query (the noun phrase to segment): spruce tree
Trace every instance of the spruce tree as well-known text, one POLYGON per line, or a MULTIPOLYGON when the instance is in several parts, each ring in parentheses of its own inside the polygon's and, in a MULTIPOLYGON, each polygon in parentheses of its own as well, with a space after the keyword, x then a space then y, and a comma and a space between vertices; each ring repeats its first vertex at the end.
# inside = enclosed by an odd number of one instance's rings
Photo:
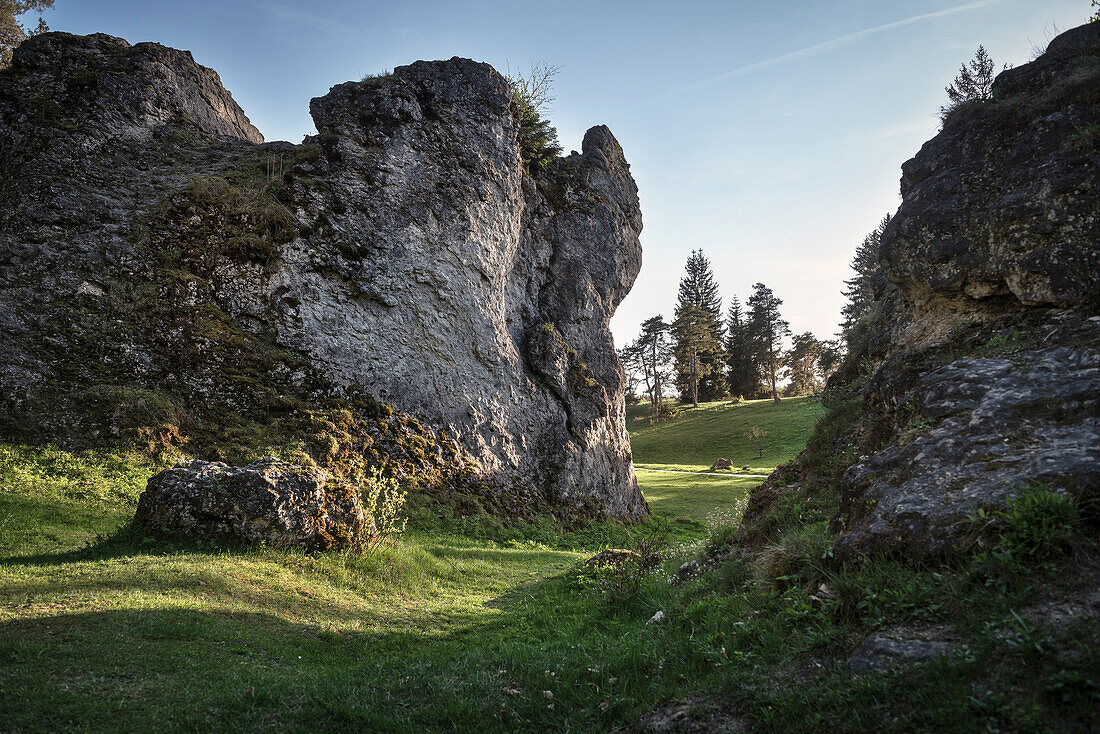
POLYGON ((887 214, 873 231, 868 234, 857 248, 851 266, 855 273, 855 277, 845 281, 847 287, 844 293, 847 301, 842 310, 843 321, 842 334, 849 353, 853 354, 860 351, 870 307, 874 304, 876 283, 882 281, 879 251, 882 235, 891 220, 891 216, 887 214))
POLYGON ((677 375, 677 384, 682 402, 690 401, 697 406, 699 401, 718 400, 727 394, 724 376, 724 356, 722 346, 724 332, 718 288, 708 261, 700 250, 695 250, 687 260, 685 276, 680 281, 675 317, 672 327, 675 344, 674 352, 677 375))
POLYGON ((748 302, 750 313, 750 335, 758 363, 763 377, 768 383, 774 402, 780 402, 777 386, 778 374, 783 365, 783 338, 790 334, 789 323, 782 319, 779 309, 783 302, 764 283, 756 283, 753 287, 754 291, 748 302))
POLYGON ((994 63, 983 45, 979 46, 974 58, 969 62, 969 66, 965 64, 961 66, 959 74, 951 85, 945 88, 950 102, 940 108, 941 120, 945 120, 954 109, 967 102, 991 99, 994 76, 994 63))
POLYGON ((726 341, 725 345, 727 370, 726 375, 729 392, 733 397, 754 398, 760 391, 760 371, 749 332, 748 315, 744 313, 740 302, 736 295, 731 299, 726 322, 726 341))

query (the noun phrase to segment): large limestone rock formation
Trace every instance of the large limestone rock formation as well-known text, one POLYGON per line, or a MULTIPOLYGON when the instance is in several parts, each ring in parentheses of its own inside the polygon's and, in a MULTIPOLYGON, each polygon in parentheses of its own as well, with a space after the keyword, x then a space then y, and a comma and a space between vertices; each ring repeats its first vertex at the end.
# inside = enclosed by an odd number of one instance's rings
POLYGON ((340 85, 310 104, 319 134, 300 146, 262 141, 212 71, 194 64, 188 54, 152 44, 130 45, 118 38, 51 33, 30 39, 17 50, 11 71, 0 74, 0 162, 11 173, 0 186, 0 326, 7 334, 0 352, 0 428, 7 437, 87 442, 134 428, 217 454, 219 441, 239 447, 234 459, 275 436, 335 470, 357 451, 405 476, 475 476, 482 486, 520 499, 639 520, 647 510, 635 482, 624 418, 623 380, 607 324, 640 268, 638 195, 620 146, 604 126, 589 129, 581 149, 534 176, 525 169, 517 139, 517 121, 504 78, 488 65, 460 59, 399 67, 391 76, 340 85))
POLYGON ((1100 498, 1100 248, 1100 72, 1093 60, 1100 47, 1100 25, 1087 25, 1058 36, 1039 60, 1002 73, 994 84, 994 101, 967 105, 948 116, 942 131, 903 166, 901 207, 883 234, 881 246, 883 272, 898 291, 897 320, 884 318, 876 327, 889 336, 883 361, 863 392, 866 407, 875 414, 879 431, 890 431, 884 446, 853 465, 842 478, 838 555, 900 547, 915 555, 947 549, 971 532, 966 519, 980 507, 997 508, 1030 483, 1078 496, 1086 508, 1100 498))
MULTIPOLYGON (((1006 71, 996 79, 992 101, 966 103, 946 118, 942 131, 903 166, 901 207, 881 237, 882 276, 866 345, 831 384, 832 400, 858 406, 859 421, 837 438, 829 461, 843 470, 829 490, 839 492, 839 510, 833 520, 838 559, 880 550, 919 556, 959 547, 974 531, 969 519, 978 508, 997 509, 1030 484, 1078 497, 1083 511, 1094 520, 1100 503, 1100 66, 1100 23, 1065 32, 1034 62, 1006 71)), ((822 482, 821 471, 800 463, 782 469, 754 495, 747 518, 753 526, 775 508, 774 498, 822 482)))

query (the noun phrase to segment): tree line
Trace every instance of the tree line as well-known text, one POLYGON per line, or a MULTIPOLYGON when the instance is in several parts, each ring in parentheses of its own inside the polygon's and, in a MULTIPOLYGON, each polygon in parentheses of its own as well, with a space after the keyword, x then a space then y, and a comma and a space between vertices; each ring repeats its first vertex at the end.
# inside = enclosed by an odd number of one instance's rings
POLYGON ((684 275, 679 284, 676 307, 671 322, 657 314, 642 323, 639 336, 619 351, 627 377, 629 393, 637 398, 641 392, 659 412, 672 391, 681 403, 690 404, 733 398, 746 399, 768 397, 777 402, 784 396, 817 393, 840 360, 839 344, 832 340, 820 340, 808 331, 794 336, 787 347, 791 327, 781 314, 782 301, 767 285, 757 282, 744 305, 736 295, 731 298, 727 311, 723 313, 719 288, 704 252, 696 249, 688 258, 684 275))
MULTIPOLYGON (((642 323, 639 336, 618 352, 627 377, 628 398, 636 400, 645 395, 660 416, 670 391, 685 405, 725 399, 780 398, 818 393, 844 359, 857 359, 866 351, 871 324, 878 315, 876 311, 891 286, 885 279, 879 265, 879 246, 882 234, 890 222, 889 214, 858 244, 851 266, 856 276, 845 282, 843 320, 838 339, 818 339, 810 331, 791 336, 790 325, 781 315, 782 300, 765 284, 757 282, 745 304, 734 294, 724 315, 718 286, 708 261, 700 249, 692 252, 687 261, 684 277, 680 280, 676 307, 671 322, 657 314, 642 323), (778 383, 787 380, 781 391, 778 383)), ((963 65, 953 84, 946 88, 949 103, 940 109, 942 120, 961 105, 990 99, 995 65, 982 45, 968 65, 963 65)))

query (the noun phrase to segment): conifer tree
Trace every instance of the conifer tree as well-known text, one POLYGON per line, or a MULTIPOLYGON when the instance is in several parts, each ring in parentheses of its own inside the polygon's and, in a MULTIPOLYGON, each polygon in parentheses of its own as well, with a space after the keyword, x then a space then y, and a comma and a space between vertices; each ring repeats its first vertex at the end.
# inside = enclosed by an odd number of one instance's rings
POLYGON ((821 350, 818 360, 818 366, 820 370, 823 381, 827 382, 832 375, 840 365, 843 358, 843 352, 838 339, 826 340, 821 342, 821 350))
POLYGON ((847 301, 842 310, 843 321, 842 334, 849 353, 856 353, 859 349, 870 308, 875 301, 875 291, 876 283, 882 280, 879 259, 879 251, 882 235, 891 220, 891 215, 887 214, 873 231, 868 234, 857 248, 851 264, 856 276, 844 282, 847 287, 844 293, 847 301))
POLYGON ((731 299, 726 322, 726 375, 728 388, 731 395, 749 398, 756 396, 760 391, 760 372, 749 331, 748 315, 744 313, 740 302, 736 295, 731 299))
POLYGON ((949 103, 941 108, 941 120, 945 120, 952 110, 967 102, 978 100, 987 100, 991 98, 994 78, 994 63, 983 45, 979 45, 976 55, 968 64, 961 65, 959 74, 951 85, 945 88, 948 95, 949 103))
POLYGON ((672 330, 675 345, 674 352, 677 375, 677 384, 682 402, 690 401, 697 406, 699 401, 716 400, 727 395, 724 374, 724 356, 722 346, 724 334, 718 290, 709 262, 700 250, 695 250, 687 260, 685 276, 680 281, 677 305, 672 330))
POLYGON ((790 334, 789 323, 782 319, 779 309, 783 302, 764 283, 756 283, 753 287, 754 291, 748 302, 750 313, 750 333, 756 357, 763 377, 768 383, 774 402, 780 402, 777 386, 778 375, 783 365, 783 339, 790 334))

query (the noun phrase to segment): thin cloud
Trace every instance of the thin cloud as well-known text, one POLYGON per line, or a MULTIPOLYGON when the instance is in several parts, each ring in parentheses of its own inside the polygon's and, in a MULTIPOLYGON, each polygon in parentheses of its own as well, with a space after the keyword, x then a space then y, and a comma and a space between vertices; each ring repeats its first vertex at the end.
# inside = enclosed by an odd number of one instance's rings
MULTIPOLYGON (((254 6, 267 13, 273 20, 296 27, 307 26, 323 36, 349 38, 355 40, 362 40, 366 38, 365 34, 355 29, 346 23, 319 15, 289 9, 265 3, 254 3, 254 6)), ((312 44, 306 45, 313 45, 319 42, 315 39, 312 44)), ((301 37, 299 32, 296 36, 301 37)))
POLYGON ((934 18, 938 18, 986 7, 1003 2, 1005 0, 980 0, 968 4, 923 14, 858 31, 795 51, 740 67, 721 74, 680 88, 676 93, 687 93, 726 80, 794 61, 804 59, 836 48, 872 35, 934 18))

